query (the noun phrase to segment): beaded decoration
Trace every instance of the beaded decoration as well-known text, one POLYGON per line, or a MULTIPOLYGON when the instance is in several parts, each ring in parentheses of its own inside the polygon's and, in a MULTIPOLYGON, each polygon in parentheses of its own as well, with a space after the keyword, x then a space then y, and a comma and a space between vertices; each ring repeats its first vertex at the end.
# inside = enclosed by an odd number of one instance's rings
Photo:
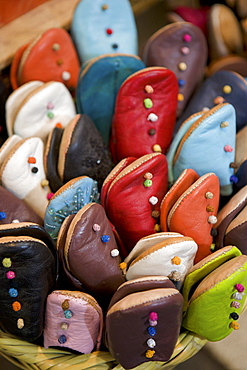
MULTIPOLYGON (((148 334, 152 337, 154 337, 156 334, 156 327, 158 323, 158 315, 156 312, 152 311, 149 315, 149 325, 151 325, 147 328, 148 334)), ((155 342, 154 338, 149 338, 146 343, 149 348, 146 352, 145 355, 147 358, 151 358, 154 356, 155 352, 156 351, 152 348, 155 348, 156 344, 156 340, 155 342)))

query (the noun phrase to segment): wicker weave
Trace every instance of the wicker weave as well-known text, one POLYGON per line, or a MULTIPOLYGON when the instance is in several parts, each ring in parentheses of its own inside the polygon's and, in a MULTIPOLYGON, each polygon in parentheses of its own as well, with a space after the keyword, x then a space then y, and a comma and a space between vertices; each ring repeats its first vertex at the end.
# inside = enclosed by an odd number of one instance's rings
MULTIPOLYGON (((91 353, 87 355, 76 355, 66 351, 51 348, 47 349, 34 344, 19 340, 0 331, 0 353, 8 360, 21 369, 25 369, 46 370, 46 369, 59 370, 63 369, 74 370, 90 369, 103 370, 113 369, 118 370, 124 370, 109 353, 100 351, 91 353)), ((167 362, 155 362, 153 361, 147 362, 135 368, 139 370, 156 370, 160 368, 165 369, 173 369, 173 368, 194 355, 208 342, 203 338, 185 330, 185 332, 180 335, 171 359, 167 362)))

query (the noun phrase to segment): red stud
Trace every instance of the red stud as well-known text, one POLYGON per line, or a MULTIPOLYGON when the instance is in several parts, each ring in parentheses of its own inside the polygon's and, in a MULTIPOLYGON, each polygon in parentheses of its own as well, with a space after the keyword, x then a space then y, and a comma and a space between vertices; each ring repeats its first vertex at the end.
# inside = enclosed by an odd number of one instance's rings
POLYGON ((107 28, 106 31, 107 34, 110 35, 113 33, 113 30, 109 28, 107 28))

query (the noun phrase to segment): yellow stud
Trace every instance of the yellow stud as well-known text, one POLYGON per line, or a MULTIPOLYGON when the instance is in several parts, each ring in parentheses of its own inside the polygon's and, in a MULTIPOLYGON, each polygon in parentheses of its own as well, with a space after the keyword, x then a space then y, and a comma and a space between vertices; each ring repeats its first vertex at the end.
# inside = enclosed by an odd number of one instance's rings
POLYGON ((223 88, 223 92, 226 94, 230 94, 232 90, 232 89, 230 85, 225 85, 223 88))
POLYGON ((181 71, 185 71, 187 68, 187 64, 184 62, 180 62, 178 65, 179 70, 181 71))
POLYGON ((155 144, 152 149, 153 149, 154 152, 162 152, 162 150, 159 144, 155 144))

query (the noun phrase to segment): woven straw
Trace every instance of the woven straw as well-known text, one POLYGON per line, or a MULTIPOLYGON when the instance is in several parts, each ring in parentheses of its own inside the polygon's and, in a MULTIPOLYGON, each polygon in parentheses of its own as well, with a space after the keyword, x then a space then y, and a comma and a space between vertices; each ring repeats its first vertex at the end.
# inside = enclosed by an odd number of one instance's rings
MULTIPOLYGON (((49 369, 56 370, 80 370, 84 369, 109 370, 107 369, 123 370, 123 367, 119 365, 109 352, 98 351, 85 355, 76 355, 70 352, 51 348, 47 349, 40 346, 17 339, 0 331, 0 353, 8 360, 21 369, 26 369, 45 370, 49 369)), ((205 339, 190 332, 186 331, 180 335, 171 359, 167 362, 158 362, 150 361, 138 366, 134 369, 143 370, 172 369, 184 361, 196 354, 207 342, 205 339)))

